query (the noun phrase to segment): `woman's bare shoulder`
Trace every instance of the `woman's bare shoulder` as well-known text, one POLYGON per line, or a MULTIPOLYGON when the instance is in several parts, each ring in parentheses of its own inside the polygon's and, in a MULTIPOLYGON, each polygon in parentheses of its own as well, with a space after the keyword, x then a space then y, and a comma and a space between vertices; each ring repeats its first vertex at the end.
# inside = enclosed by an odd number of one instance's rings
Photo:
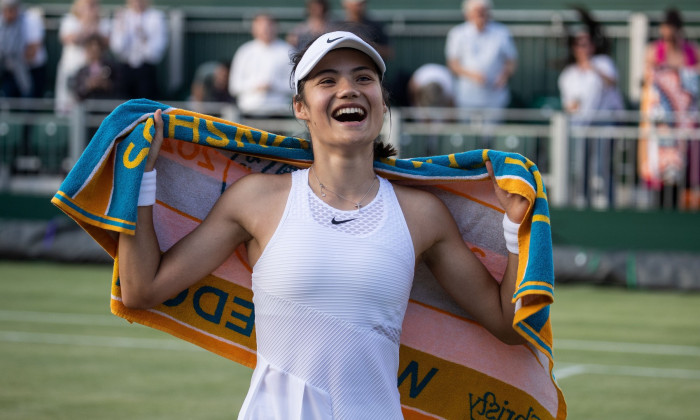
POLYGON ((264 239, 271 234, 271 229, 278 224, 270 221, 279 220, 284 211, 291 186, 291 174, 277 175, 255 173, 242 177, 227 189, 221 197, 216 207, 221 207, 222 216, 240 225, 251 235, 258 240, 264 239))
POLYGON ((438 208, 444 207, 442 201, 432 193, 422 188, 393 183, 395 193, 401 205, 402 209, 414 211, 432 211, 438 208))
POLYGON ((274 201, 282 198, 286 198, 286 193, 291 189, 291 174, 284 174, 280 175, 274 174, 270 174, 252 173, 241 178, 228 188, 225 194, 229 196, 237 202, 248 206, 252 206, 256 207, 269 205, 270 201, 274 201))
POLYGON ((239 184, 248 188, 259 190, 262 192, 273 191, 281 189, 290 188, 291 184, 291 174, 274 174, 252 173, 241 177, 234 185, 239 184))
POLYGON ((437 196, 430 192, 423 189, 398 184, 394 184, 394 189, 409 229, 414 239, 416 250, 421 253, 444 236, 445 232, 449 232, 453 227, 455 223, 450 212, 445 205, 437 196))

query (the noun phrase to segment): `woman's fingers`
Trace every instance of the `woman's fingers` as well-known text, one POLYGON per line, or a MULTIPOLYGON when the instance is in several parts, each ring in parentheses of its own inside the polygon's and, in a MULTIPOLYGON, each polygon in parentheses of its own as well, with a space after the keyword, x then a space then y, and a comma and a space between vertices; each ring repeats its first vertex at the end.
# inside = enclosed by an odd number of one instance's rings
POLYGON ((497 183, 491 162, 486 160, 485 164, 489 175, 494 185, 494 191, 499 202, 512 222, 517 223, 521 223, 525 216, 529 207, 529 203, 526 198, 518 194, 510 193, 501 188, 497 183))
POLYGON ((154 120, 155 134, 152 141, 145 169, 145 172, 149 172, 154 168, 163 140, 163 128, 162 111, 159 109, 155 111, 153 118, 154 120))
POLYGON ((493 184, 495 192, 499 201, 503 206, 503 201, 508 193, 499 186, 496 179, 492 164, 490 161, 486 161, 485 163, 487 170, 493 184))

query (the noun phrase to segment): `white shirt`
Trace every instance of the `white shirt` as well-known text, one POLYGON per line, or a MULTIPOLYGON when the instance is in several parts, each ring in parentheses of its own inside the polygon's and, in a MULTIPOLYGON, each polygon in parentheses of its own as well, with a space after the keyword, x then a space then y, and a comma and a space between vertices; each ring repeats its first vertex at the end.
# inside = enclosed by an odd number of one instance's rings
POLYGON ((278 39, 268 45, 258 40, 252 40, 240 46, 233 57, 229 79, 229 90, 232 96, 236 97, 238 106, 243 113, 266 115, 272 114, 279 115, 290 115, 291 109, 292 90, 290 84, 290 76, 292 67, 289 55, 292 48, 288 43, 278 39))
POLYGON ((479 73, 486 77, 486 83, 482 85, 466 77, 459 77, 457 83, 456 104, 461 107, 501 108, 507 105, 510 98, 507 86, 500 88, 493 87, 495 82, 502 72, 506 63, 517 59, 517 51, 507 28, 502 24, 495 22, 489 22, 480 33, 472 23, 466 22, 453 28, 448 32, 445 51, 447 60, 457 59, 461 66, 469 71, 479 73))
POLYGON ((607 55, 596 55, 591 58, 591 64, 597 71, 590 69, 584 69, 575 64, 568 65, 559 76, 558 83, 563 105, 577 103, 578 107, 574 115, 574 121, 581 122, 587 122, 595 111, 604 110, 619 110, 623 108, 622 95, 615 85, 610 85, 605 82, 598 72, 617 82, 617 72, 613 61, 607 55))
POLYGON ((44 41, 45 33, 45 27, 43 21, 43 16, 40 10, 35 8, 30 8, 25 12, 24 31, 25 39, 27 44, 39 44, 39 48, 31 61, 28 62, 29 67, 32 68, 38 67, 46 63, 48 58, 44 41))
MULTIPOLYGON (((74 94, 68 87, 68 81, 71 76, 75 75, 78 71, 86 62, 86 55, 84 46, 74 43, 68 43, 63 45, 61 55, 57 67, 55 93, 55 103, 57 112, 67 112, 72 108, 76 100, 74 94)), ((62 18, 59 30, 59 39, 66 36, 79 34, 84 31, 83 24, 79 18, 70 12, 62 18)), ((98 31, 105 39, 109 37, 111 26, 110 19, 104 18, 99 20, 98 31)))
POLYGON ((140 14, 132 9, 128 8, 117 13, 110 39, 110 47, 120 60, 127 63, 134 68, 138 67, 145 63, 155 65, 161 61, 165 53, 168 41, 167 26, 164 13, 159 10, 152 8, 147 9, 140 14))

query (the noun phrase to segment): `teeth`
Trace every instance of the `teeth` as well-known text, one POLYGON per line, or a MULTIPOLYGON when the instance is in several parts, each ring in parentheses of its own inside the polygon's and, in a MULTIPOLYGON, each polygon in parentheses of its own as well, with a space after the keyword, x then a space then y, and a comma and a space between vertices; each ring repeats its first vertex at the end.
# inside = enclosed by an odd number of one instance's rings
POLYGON ((337 117, 344 114, 359 114, 363 117, 365 113, 361 108, 355 107, 349 107, 347 108, 342 108, 336 111, 332 116, 337 117))

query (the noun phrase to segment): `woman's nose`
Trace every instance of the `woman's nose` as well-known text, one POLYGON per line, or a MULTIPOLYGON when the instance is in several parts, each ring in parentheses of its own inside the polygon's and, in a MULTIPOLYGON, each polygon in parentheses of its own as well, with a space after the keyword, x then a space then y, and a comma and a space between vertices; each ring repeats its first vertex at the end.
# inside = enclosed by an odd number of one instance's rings
POLYGON ((359 96, 359 92, 355 83, 351 80, 347 78, 340 78, 338 82, 338 90, 337 95, 340 97, 355 97, 359 96))

